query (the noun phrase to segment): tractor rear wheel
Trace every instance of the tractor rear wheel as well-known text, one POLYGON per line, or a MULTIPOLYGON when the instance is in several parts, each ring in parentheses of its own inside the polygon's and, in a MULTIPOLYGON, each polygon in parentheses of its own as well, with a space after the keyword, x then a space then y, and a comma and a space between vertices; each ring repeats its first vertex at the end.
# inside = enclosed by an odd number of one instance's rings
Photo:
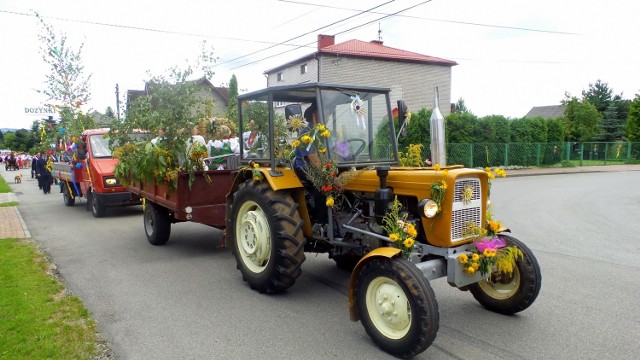
POLYGON ((278 293, 294 285, 295 281, 301 274, 301 264, 305 260, 304 247, 305 239, 302 232, 303 223, 298 210, 298 205, 287 192, 276 192, 271 189, 267 182, 260 182, 249 180, 240 185, 234 196, 231 211, 232 216, 231 225, 228 229, 228 234, 233 243, 233 253, 236 259, 237 267, 242 273, 243 280, 248 282, 251 288, 263 293, 278 293))
POLYGON ((489 281, 483 280, 469 286, 469 290, 477 301, 486 308, 495 312, 509 315, 522 311, 529 307, 538 296, 541 286, 542 277, 539 265, 531 250, 523 243, 513 237, 502 234, 498 236, 507 242, 507 246, 517 246, 523 253, 523 258, 516 261, 516 266, 511 275, 495 272, 491 274, 489 281))
POLYGON ((433 290, 421 272, 409 261, 401 257, 389 258, 374 258, 365 264, 358 276, 356 291, 356 299, 359 316, 367 333, 381 349, 397 357, 410 358, 426 350, 432 343, 436 337, 439 325, 438 305, 433 290))

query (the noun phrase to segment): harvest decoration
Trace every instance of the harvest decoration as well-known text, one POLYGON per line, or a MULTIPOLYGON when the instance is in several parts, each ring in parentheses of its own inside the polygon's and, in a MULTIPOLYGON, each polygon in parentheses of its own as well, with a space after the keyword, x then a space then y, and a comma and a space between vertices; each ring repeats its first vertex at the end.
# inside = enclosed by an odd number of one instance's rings
MULTIPOLYGON (((437 216, 441 215, 441 209, 442 211, 441 205, 445 195, 448 186, 444 178, 448 175, 448 170, 444 169, 442 172, 443 178, 435 181, 431 184, 431 197, 436 203, 438 205, 437 216)), ((440 165, 436 163, 433 167, 436 172, 440 171, 440 165)))
POLYGON ((406 221, 408 215, 405 211, 401 216, 400 211, 402 207, 396 196, 389 210, 383 218, 383 228, 386 232, 393 246, 401 250, 402 256, 408 259, 415 245, 415 239, 417 235, 416 224, 406 221))
MULTIPOLYGON (((308 150, 315 146, 320 163, 320 167, 310 166, 303 169, 309 180, 313 185, 325 195, 327 207, 332 207, 336 205, 338 195, 342 192, 342 186, 346 184, 349 180, 358 175, 360 171, 351 170, 340 173, 336 163, 327 157, 327 149, 324 144, 324 139, 330 137, 331 133, 324 124, 317 124, 313 129, 292 140, 290 145, 294 149, 301 146, 308 150)), ((291 154, 295 153, 292 150, 291 154)))
POLYGON ((489 280, 492 272, 502 273, 511 275, 518 259, 522 259, 524 255, 520 249, 515 246, 508 246, 504 240, 498 237, 498 233, 505 230, 501 222, 493 220, 488 210, 486 228, 481 228, 469 223, 468 227, 465 232, 465 237, 472 237, 476 250, 472 251, 470 255, 462 254, 458 257, 458 261, 464 266, 464 272, 469 275, 473 275, 478 270, 484 279, 489 280))

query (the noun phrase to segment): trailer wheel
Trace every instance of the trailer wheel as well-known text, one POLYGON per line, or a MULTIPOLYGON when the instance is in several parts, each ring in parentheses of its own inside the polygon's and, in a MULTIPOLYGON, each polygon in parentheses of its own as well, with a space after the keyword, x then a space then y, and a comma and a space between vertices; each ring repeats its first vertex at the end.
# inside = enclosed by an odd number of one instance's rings
POLYGON ((91 211, 94 217, 99 218, 104 216, 106 212, 106 210, 105 206, 101 204, 97 196, 92 192, 91 191, 90 200, 91 211))
POLYGON ((145 233, 149 243, 153 245, 162 245, 166 243, 170 237, 171 227, 170 217, 168 210, 156 204, 150 203, 146 203, 144 209, 143 217, 145 233))
POLYGON ((63 182, 62 183, 63 195, 63 199, 66 206, 71 207, 75 205, 75 199, 69 192, 67 185, 69 183, 63 182))
POLYGON ((236 259, 237 267, 242 273, 243 280, 248 282, 251 288, 263 293, 278 293, 294 285, 295 281, 301 274, 301 264, 305 260, 304 247, 305 239, 302 232, 303 223, 298 211, 298 205, 288 193, 273 191, 267 183, 249 180, 240 185, 234 196, 231 212, 232 216, 229 235, 233 242, 233 253, 236 259))
POLYGON ((499 237, 505 240, 508 246, 517 246, 524 254, 523 259, 516 260, 516 266, 510 277, 505 274, 495 272, 491 274, 491 281, 482 280, 469 286, 469 290, 477 301, 486 308, 492 311, 503 314, 513 314, 524 310, 530 306, 538 296, 541 286, 542 277, 539 265, 531 250, 523 243, 513 237, 505 235, 499 235, 499 237))
POLYGON ((433 290, 421 272, 409 261, 401 257, 389 258, 374 258, 364 265, 358 276, 356 290, 356 298, 359 315, 366 332, 381 349, 395 356, 403 358, 410 358, 422 352, 430 346, 436 337, 439 325, 438 305, 433 290))

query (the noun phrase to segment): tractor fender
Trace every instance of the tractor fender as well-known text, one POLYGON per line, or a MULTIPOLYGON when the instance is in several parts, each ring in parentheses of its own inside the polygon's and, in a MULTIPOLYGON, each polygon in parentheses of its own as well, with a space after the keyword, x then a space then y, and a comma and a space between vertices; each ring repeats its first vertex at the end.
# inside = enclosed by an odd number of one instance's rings
POLYGON ((359 273, 365 264, 375 258, 384 257, 390 259, 400 254, 401 250, 397 248, 389 247, 381 247, 373 250, 365 255, 356 265, 352 272, 348 288, 348 304, 350 319, 355 322, 360 320, 356 303, 356 289, 359 273))

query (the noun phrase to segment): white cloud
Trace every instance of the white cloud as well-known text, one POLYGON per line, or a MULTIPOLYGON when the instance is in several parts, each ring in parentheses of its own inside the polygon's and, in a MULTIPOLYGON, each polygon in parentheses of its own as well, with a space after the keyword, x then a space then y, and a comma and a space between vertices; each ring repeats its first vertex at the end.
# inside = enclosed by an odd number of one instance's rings
POLYGON ((263 71, 314 51, 317 34, 336 34, 336 43, 354 39, 368 41, 376 38, 380 26, 385 45, 423 54, 451 59, 459 63, 453 70, 453 100, 464 98, 466 105, 477 115, 500 114, 512 117, 522 117, 532 106, 557 104, 567 92, 577 95, 598 79, 608 83, 615 93, 630 98, 640 91, 640 54, 634 45, 640 26, 634 17, 639 13, 640 4, 632 1, 614 0, 606 2, 541 0, 534 2, 503 0, 434 0, 396 16, 376 21, 384 15, 421 3, 417 0, 399 0, 376 9, 373 13, 358 15, 359 11, 375 6, 369 1, 317 1, 318 6, 290 1, 235 0, 230 2, 206 1, 128 1, 90 2, 74 0, 47 2, 32 0, 2 0, 0 4, 0 45, 3 55, 0 77, 5 83, 0 89, 0 127, 30 127, 33 117, 24 115, 24 107, 36 106, 44 100, 32 89, 42 87, 48 71, 38 51, 38 23, 34 17, 16 14, 37 10, 57 31, 65 33, 74 45, 84 42, 83 62, 86 72, 92 74, 92 108, 103 112, 108 105, 115 109, 115 84, 119 84, 121 94, 128 89, 142 89, 147 69, 157 73, 171 66, 184 64, 185 59, 195 59, 200 52, 201 33, 220 58, 212 82, 216 85, 226 84, 234 73, 241 89, 256 90, 266 85, 263 71), (545 30, 550 32, 520 30, 514 28, 545 30), (287 45, 272 46, 293 38, 287 45), (139 28, 157 29, 163 31, 146 31, 139 28), (368 21, 369 25, 351 30, 368 21), (309 45, 295 50, 295 46, 309 45))

